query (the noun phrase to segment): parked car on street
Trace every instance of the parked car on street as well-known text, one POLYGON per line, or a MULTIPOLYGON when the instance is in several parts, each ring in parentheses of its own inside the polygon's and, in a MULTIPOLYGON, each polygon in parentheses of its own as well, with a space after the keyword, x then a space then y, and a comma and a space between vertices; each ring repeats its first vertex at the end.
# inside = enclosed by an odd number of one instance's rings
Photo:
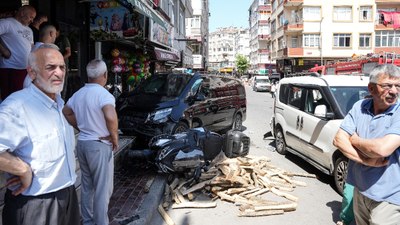
POLYGON ((280 80, 274 106, 274 114, 271 123, 271 129, 275 139, 276 151, 281 154, 285 154, 289 152, 300 157, 321 171, 329 175, 333 175, 336 188, 342 194, 345 179, 347 175, 347 163, 348 159, 332 144, 334 137, 343 119, 355 102, 366 97, 368 94, 367 86, 370 78, 363 76, 337 75, 326 75, 318 77, 308 76, 285 78, 280 80))
POLYGON ((255 76, 254 78, 252 87, 254 91, 258 92, 259 91, 270 91, 271 89, 271 83, 268 77, 269 76, 255 76))
POLYGON ((211 131, 222 131, 232 129, 242 130, 242 123, 246 118, 246 96, 245 89, 240 80, 234 78, 195 73, 196 74, 174 73, 161 73, 152 75, 141 83, 137 87, 133 92, 122 94, 117 100, 117 110, 119 118, 119 128, 125 134, 134 135, 147 141, 152 137, 161 134, 173 134, 185 131, 190 128, 201 127, 211 131))

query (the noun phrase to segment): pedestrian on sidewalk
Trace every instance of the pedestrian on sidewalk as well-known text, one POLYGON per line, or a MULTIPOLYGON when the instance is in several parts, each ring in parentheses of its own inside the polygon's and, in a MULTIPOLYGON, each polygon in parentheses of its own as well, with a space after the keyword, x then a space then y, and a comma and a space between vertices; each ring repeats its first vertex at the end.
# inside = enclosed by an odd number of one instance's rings
POLYGON ((113 151, 118 150, 118 121, 115 106, 115 98, 104 87, 107 82, 108 73, 105 61, 94 59, 86 67, 88 79, 88 83, 74 94, 68 101, 63 110, 63 112, 69 123, 76 128, 79 132, 77 147, 77 153, 82 175, 81 202, 81 212, 83 221, 83 225, 109 225, 108 210, 109 201, 113 191, 113 180, 114 166, 113 151))
POLYGON ((64 102, 59 94, 62 89, 65 65, 61 53, 51 46, 44 45, 30 54, 28 60, 28 72, 33 81, 33 85, 9 95, 0 105, 0 170, 6 172, 7 188, 4 199, 4 205, 2 217, 3 224, 22 225, 30 224, 51 225, 71 225, 80 224, 79 205, 74 184, 76 180, 74 151, 75 147, 75 138, 73 129, 68 123, 62 113, 64 102))
POLYGON ((274 98, 275 98, 276 86, 275 82, 274 81, 271 85, 270 94, 271 92, 271 97, 274 98))
POLYGON ((343 121, 334 139, 333 143, 349 160, 347 182, 354 186, 353 202, 353 206, 356 224, 398 224, 400 220, 400 130, 400 104, 398 101, 398 96, 400 92, 400 70, 397 66, 390 64, 376 66, 371 72, 368 88, 372 98, 367 98, 356 102, 343 121))
POLYGON ((3 19, 0 19, 0 37, 2 40, 4 45, 4 49, 8 49, 10 53, 9 57, 0 57, 0 87, 1 95, 3 100, 10 94, 23 88, 23 82, 27 73, 28 56, 34 43, 32 30, 29 27, 36 15, 36 11, 34 7, 25 4, 24 6, 20 7, 15 16, 3 19))

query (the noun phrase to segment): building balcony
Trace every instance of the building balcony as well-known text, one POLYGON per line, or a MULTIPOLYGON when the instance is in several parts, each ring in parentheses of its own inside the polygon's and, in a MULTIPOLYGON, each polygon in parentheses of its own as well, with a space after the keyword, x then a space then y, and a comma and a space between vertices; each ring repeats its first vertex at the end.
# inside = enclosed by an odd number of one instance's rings
POLYGON ((301 6, 304 2, 304 0, 284 0, 284 6, 301 6))
POLYGON ((304 56, 304 49, 302 48, 291 48, 288 47, 278 50, 277 56, 280 57, 300 57, 304 56))
POLYGON ((394 54, 399 55, 400 53, 400 47, 375 47, 374 53, 379 54, 383 53, 381 52, 385 52, 396 53, 394 54))
POLYGON ((375 24, 375 30, 391 30, 398 29, 400 26, 399 19, 400 21, 400 12, 387 12, 378 8, 379 17, 379 21, 375 24))
POLYGON ((258 52, 258 54, 268 54, 271 52, 267 49, 259 49, 258 52))
POLYGON ((398 3, 396 4, 400 3, 400 0, 375 0, 375 3, 380 5, 381 4, 390 4, 390 5, 394 4, 398 3))
POLYGON ((269 4, 267 5, 259 5, 258 7, 258 11, 267 11, 271 12, 271 5, 269 4))
POLYGON ((301 33, 303 31, 304 25, 303 26, 303 21, 297 21, 299 22, 290 23, 286 25, 283 26, 283 29, 285 33, 301 33))
POLYGON ((268 40, 266 41, 271 40, 271 35, 267 34, 269 35, 265 34, 259 34, 258 36, 258 40, 268 40))

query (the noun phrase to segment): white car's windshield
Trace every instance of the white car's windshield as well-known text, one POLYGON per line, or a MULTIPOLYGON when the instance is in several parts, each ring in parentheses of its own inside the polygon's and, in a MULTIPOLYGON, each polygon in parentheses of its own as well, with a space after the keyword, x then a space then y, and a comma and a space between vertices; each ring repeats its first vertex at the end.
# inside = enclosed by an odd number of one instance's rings
POLYGON ((259 83, 269 83, 271 82, 267 79, 257 79, 256 82, 259 83))

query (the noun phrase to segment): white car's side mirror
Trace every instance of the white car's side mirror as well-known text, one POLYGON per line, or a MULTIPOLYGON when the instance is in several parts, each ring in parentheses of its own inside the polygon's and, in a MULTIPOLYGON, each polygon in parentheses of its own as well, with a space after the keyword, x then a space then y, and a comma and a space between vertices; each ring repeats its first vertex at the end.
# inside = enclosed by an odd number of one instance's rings
POLYGON ((314 115, 318 117, 326 117, 327 112, 327 108, 326 105, 317 105, 314 112, 314 115))

